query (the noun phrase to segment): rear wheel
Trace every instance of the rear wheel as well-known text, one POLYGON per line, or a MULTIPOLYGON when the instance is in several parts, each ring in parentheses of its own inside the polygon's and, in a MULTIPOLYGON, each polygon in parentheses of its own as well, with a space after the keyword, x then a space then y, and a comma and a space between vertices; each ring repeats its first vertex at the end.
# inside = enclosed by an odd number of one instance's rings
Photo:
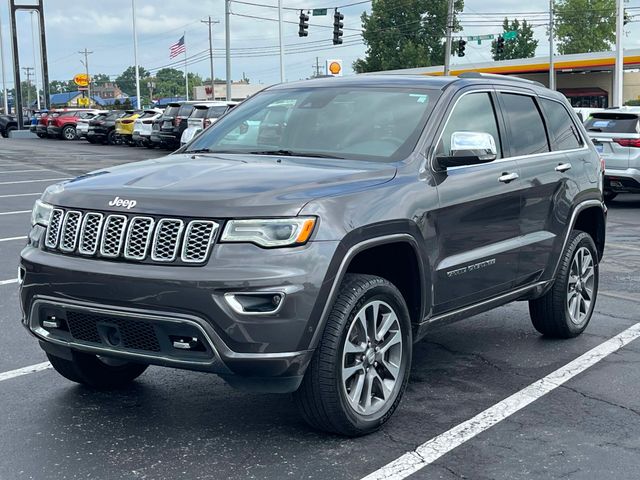
POLYGON ((107 135, 106 139, 106 143, 110 145, 112 145, 116 144, 116 139, 117 141, 115 130, 110 130, 107 135))
POLYGON ((553 288, 542 297, 529 302, 530 317, 535 328, 544 335, 556 338, 570 338, 580 335, 586 328, 592 316, 597 297, 599 278, 599 270, 597 249, 590 235, 582 231, 574 230, 570 236, 567 248, 562 257, 553 288))
POLYGON ((295 392, 294 397, 305 420, 314 428, 350 436, 358 436, 376 431, 389 419, 397 407, 407 385, 411 363, 412 337, 410 320, 404 299, 396 287, 385 279, 371 275, 347 274, 328 320, 322 337, 299 390, 295 392))
POLYGON ((63 129, 61 133, 63 139, 68 140, 74 140, 77 138, 76 131, 75 127, 71 125, 66 125, 63 129))
POLYGON ((12 125, 6 128, 6 133, 5 137, 7 138, 10 137, 10 133, 19 129, 17 127, 12 125))
POLYGON ((60 374, 69 380, 95 388, 117 388, 125 386, 141 375, 148 367, 148 365, 133 363, 105 358, 94 355, 74 351, 72 352, 73 360, 68 360, 48 354, 47 356, 54 369, 60 374))

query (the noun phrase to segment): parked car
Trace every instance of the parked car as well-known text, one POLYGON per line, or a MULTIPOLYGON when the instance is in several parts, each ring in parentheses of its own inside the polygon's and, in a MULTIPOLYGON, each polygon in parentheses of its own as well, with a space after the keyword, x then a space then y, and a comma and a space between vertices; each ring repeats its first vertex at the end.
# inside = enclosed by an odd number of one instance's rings
POLYGON ((2 114, 0 117, 0 135, 5 138, 8 138, 10 133, 11 132, 18 129, 17 119, 12 115, 8 115, 2 114))
POLYGON ((169 146, 173 146, 175 142, 175 135, 163 135, 161 132, 161 128, 166 122, 168 126, 173 124, 175 117, 180 109, 182 102, 171 102, 165 107, 163 114, 152 123, 152 131, 150 137, 150 147, 156 147, 165 148, 169 146))
POLYGON ((207 128, 227 112, 238 104, 238 102, 211 101, 213 102, 204 102, 195 104, 191 114, 187 120, 187 127, 183 132, 181 138, 181 146, 190 141, 202 131, 207 128))
POLYGON ((574 110, 580 119, 583 123, 588 120, 590 116, 594 113, 606 110, 602 108, 593 108, 577 107, 573 107, 574 110))
POLYGON ((51 138, 61 138, 67 140, 74 140, 79 138, 76 130, 78 121, 81 119, 85 119, 89 120, 97 114, 98 110, 88 109, 77 110, 67 110, 53 113, 47 117, 47 136, 51 138))
POLYGON ((42 109, 44 110, 35 111, 30 121, 30 126, 29 128, 31 133, 33 133, 42 138, 43 134, 37 132, 37 126, 41 119, 43 115, 46 117, 48 113, 48 109, 42 109))
POLYGON ((312 80, 269 87, 235 108, 177 153, 151 161, 109 167, 105 159, 99 171, 48 188, 34 206, 28 242, 21 252, 18 282, 23 323, 38 340, 54 368, 67 379, 96 388, 116 388, 135 380, 151 364, 217 373, 233 386, 263 392, 292 392, 303 417, 315 428, 352 436, 375 432, 389 419, 398 406, 409 379, 413 345, 436 327, 515 301, 528 301, 533 326, 545 336, 565 339, 580 335, 590 322, 598 294, 599 268, 605 245, 606 215, 602 192, 603 167, 596 149, 564 96, 535 82, 510 77, 468 74, 460 78, 399 75, 372 75, 312 80), (269 145, 236 133, 256 118, 265 118, 274 104, 289 105, 288 120, 268 135, 269 145))
POLYGON ((159 130, 154 137, 158 139, 160 144, 169 148, 175 148, 179 147, 182 134, 187 127, 187 120, 194 108, 196 104, 201 102, 188 101, 190 102, 180 102, 170 103, 165 112, 159 125, 159 130))
POLYGON ((76 128, 76 134, 79 139, 86 139, 88 132, 89 126, 89 122, 98 115, 103 114, 109 112, 106 110, 96 110, 90 115, 86 115, 82 116, 77 119, 76 128))
POLYGON ((153 108, 142 111, 144 112, 135 120, 133 128, 132 141, 139 146, 149 146, 151 142, 150 138, 154 121, 158 119, 162 115, 163 111, 162 109, 153 108))
POLYGON ((132 138, 135 120, 139 118, 143 111, 138 111, 136 110, 129 114, 123 116, 115 120, 116 143, 121 144, 125 144, 133 146, 135 145, 132 138))
POLYGON ((116 120, 124 116, 134 114, 133 110, 115 110, 97 116, 89 122, 89 127, 86 138, 91 143, 102 143, 112 145, 116 143, 116 135, 115 128, 116 120))
POLYGON ((588 133, 605 163, 606 169, 604 183, 604 194, 606 200, 613 200, 619 193, 640 193, 640 108, 627 108, 611 109, 594 113, 585 123, 588 133))

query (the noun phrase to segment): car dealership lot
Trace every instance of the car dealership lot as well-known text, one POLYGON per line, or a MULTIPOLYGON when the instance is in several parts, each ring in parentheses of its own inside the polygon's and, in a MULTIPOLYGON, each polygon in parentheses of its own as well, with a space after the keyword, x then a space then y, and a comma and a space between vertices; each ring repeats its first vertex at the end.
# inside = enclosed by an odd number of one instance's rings
MULTIPOLYGON (((116 392, 95 392, 68 382, 49 369, 18 376, 14 370, 40 364, 47 359, 20 324, 15 279, 19 253, 28 229, 30 207, 52 178, 68 178, 105 166, 164 155, 162 151, 40 139, 0 141, 0 329, 0 478, 68 479, 83 478, 171 479, 178 478, 362 478, 546 376, 640 321, 640 196, 622 196, 610 206, 607 248, 601 270, 601 292, 592 322, 583 336, 569 341, 545 340, 532 328, 525 303, 513 304, 435 331, 415 347, 412 374, 407 393, 393 419, 380 432, 360 439, 346 439, 314 432, 299 417, 289 396, 249 394, 235 391, 213 375, 152 367, 131 388, 116 392)), ((457 447, 455 442, 446 447, 444 455, 412 474, 410 478, 633 478, 636 474, 640 440, 640 407, 639 384, 640 340, 635 340, 534 402, 457 447)))

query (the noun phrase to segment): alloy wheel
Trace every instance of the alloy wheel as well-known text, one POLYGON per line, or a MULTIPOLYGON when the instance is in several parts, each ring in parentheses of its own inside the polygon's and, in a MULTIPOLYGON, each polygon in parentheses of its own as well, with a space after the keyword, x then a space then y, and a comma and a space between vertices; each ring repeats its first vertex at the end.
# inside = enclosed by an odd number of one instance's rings
POLYGON ((567 308, 571 321, 576 325, 581 325, 588 317, 591 305, 594 299, 595 265, 592 254, 589 249, 585 247, 581 247, 576 251, 571 264, 567 289, 567 308))

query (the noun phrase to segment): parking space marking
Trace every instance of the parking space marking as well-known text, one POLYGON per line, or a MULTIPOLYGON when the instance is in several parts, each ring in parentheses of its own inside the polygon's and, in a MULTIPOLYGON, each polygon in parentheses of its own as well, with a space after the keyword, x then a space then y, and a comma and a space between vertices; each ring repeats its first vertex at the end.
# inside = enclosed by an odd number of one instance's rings
POLYGON ((452 450, 456 448, 514 414, 596 364, 611 354, 616 352, 634 340, 640 337, 640 323, 637 323, 624 331, 587 352, 569 363, 480 413, 474 417, 435 437, 379 469, 366 476, 363 480, 401 480, 431 464, 452 450))
POLYGON ((0 286, 2 285, 6 285, 11 284, 18 283, 18 278, 14 278, 16 279, 2 280, 0 280, 0 286))
POLYGON ((19 211, 14 211, 4 212, 0 212, 0 216, 6 215, 21 214, 30 213, 33 211, 31 210, 23 210, 19 211))
POLYGON ((18 170, 4 171, 0 171, 0 175, 4 174, 17 173, 37 172, 50 171, 49 169, 29 169, 25 170, 18 170))
POLYGON ((619 249, 635 251, 639 251, 640 253, 640 248, 622 244, 612 243, 608 243, 607 242, 606 247, 611 247, 619 249))
POLYGON ((62 178, 52 178, 33 180, 24 180, 14 181, 0 182, 0 185, 8 185, 17 184, 34 183, 51 181, 55 181, 66 180, 71 178, 73 177, 64 177, 62 178))
POLYGON ((52 368, 51 364, 48 362, 41 363, 25 367, 9 371, 0 374, 0 382, 28 374, 35 373, 52 368))
POLYGON ((14 237, 0 238, 0 242, 14 241, 18 240, 22 240, 27 239, 27 236, 17 236, 19 237, 14 237))
POLYGON ((0 195, 0 198, 19 197, 24 196, 37 196, 42 194, 42 192, 37 192, 39 193, 28 193, 16 194, 12 194, 0 195))
POLYGON ((606 291, 599 291, 598 294, 601 295, 608 297, 614 298, 627 301, 632 302, 640 303, 640 298, 636 297, 633 297, 615 293, 606 291))

